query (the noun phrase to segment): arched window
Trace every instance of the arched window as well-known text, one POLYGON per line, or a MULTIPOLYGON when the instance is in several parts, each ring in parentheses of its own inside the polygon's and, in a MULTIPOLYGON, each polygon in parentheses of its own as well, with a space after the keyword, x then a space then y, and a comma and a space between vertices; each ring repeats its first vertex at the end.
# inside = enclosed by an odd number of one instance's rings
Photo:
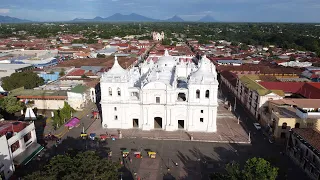
POLYGON ((200 97, 200 90, 196 90, 196 98, 199 99, 200 97))
POLYGON ((118 97, 119 96, 121 96, 121 92, 120 88, 117 88, 118 97))
POLYGON ((209 90, 206 90, 205 97, 208 98, 209 98, 209 90))
POLYGON ((296 123, 295 126, 295 128, 300 128, 300 123, 296 123))
POLYGON ((112 96, 112 89, 113 88, 109 87, 109 96, 112 96))

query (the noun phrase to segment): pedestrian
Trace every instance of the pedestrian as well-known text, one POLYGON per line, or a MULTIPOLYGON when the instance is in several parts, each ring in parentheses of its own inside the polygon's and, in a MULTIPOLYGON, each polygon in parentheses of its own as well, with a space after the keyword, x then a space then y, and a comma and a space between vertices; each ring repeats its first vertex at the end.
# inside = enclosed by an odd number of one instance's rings
POLYGON ((175 164, 177 168, 178 164, 178 163, 176 162, 175 164))

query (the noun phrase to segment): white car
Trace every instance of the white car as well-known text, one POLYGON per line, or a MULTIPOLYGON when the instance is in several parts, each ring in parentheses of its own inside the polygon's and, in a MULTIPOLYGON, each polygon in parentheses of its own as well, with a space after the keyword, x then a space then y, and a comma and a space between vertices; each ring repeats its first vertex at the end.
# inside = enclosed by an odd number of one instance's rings
POLYGON ((260 130, 261 128, 260 124, 258 123, 253 123, 253 124, 257 130, 260 130))

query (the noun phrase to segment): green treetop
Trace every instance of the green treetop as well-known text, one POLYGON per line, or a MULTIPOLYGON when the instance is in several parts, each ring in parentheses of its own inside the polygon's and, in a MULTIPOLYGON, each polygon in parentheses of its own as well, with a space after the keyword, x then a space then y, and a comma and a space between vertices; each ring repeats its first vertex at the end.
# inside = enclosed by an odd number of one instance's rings
POLYGON ((9 76, 2 78, 2 82, 3 82, 2 86, 5 90, 9 91, 18 88, 23 87, 26 89, 32 89, 36 87, 40 86, 44 84, 44 79, 38 76, 36 73, 32 72, 21 72, 17 73, 14 73, 9 76))

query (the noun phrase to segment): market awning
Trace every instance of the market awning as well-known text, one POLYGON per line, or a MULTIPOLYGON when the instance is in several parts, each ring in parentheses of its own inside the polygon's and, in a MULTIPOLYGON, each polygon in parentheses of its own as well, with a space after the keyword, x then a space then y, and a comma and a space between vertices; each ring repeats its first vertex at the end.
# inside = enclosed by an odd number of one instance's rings
POLYGON ((34 157, 41 152, 44 148, 44 147, 37 143, 34 143, 30 145, 25 151, 21 153, 17 156, 14 159, 14 164, 17 165, 25 165, 30 162, 33 158, 34 157))

